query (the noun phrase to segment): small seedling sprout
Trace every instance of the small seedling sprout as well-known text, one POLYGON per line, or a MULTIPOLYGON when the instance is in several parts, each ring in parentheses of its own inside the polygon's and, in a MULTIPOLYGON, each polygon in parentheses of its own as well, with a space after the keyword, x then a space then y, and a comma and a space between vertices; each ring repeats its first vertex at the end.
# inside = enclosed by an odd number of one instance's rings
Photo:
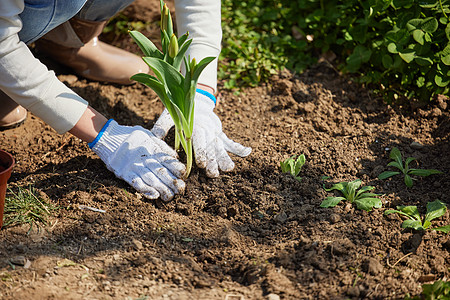
POLYGON ((410 163, 417 159, 409 156, 404 163, 404 165, 401 153, 398 148, 394 147, 390 153, 390 158, 394 161, 392 161, 387 165, 396 168, 401 171, 384 171, 377 177, 381 180, 383 180, 396 175, 400 174, 404 174, 404 181, 407 187, 413 187, 413 180, 412 175, 425 177, 434 174, 439 174, 443 173, 434 169, 421 169, 409 168, 410 163))
POLYGON ((296 156, 294 155, 287 159, 281 162, 280 161, 280 166, 283 173, 288 173, 292 175, 295 179, 300 180, 302 178, 298 176, 300 172, 303 165, 305 164, 306 160, 304 154, 300 154, 296 160, 295 158, 296 156))
POLYGON ((368 193, 375 188, 372 186, 364 186, 360 188, 362 182, 361 182, 360 178, 350 182, 342 182, 335 184, 330 188, 328 189, 324 187, 325 190, 329 192, 333 190, 336 190, 342 193, 343 196, 331 196, 322 201, 320 207, 334 207, 342 201, 345 200, 356 204, 358 209, 361 209, 366 211, 370 211, 374 208, 380 208, 382 205, 381 199, 377 198, 378 194, 372 193, 368 193))
POLYGON ((410 228, 416 230, 427 230, 427 229, 439 231, 446 233, 450 232, 450 225, 443 226, 434 228, 430 228, 431 224, 431 221, 442 216, 446 213, 447 209, 445 204, 439 200, 436 200, 427 204, 427 211, 425 216, 423 222, 419 212, 417 206, 397 206, 397 210, 389 210, 385 211, 385 215, 396 213, 407 217, 408 219, 402 222, 401 228, 410 228))

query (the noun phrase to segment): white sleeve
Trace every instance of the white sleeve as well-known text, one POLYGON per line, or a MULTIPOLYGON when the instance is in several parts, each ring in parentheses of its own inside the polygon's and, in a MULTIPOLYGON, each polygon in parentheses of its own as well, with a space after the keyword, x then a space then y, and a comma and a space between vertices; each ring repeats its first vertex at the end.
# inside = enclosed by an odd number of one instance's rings
MULTIPOLYGON (((191 58, 195 57, 197 61, 209 56, 219 57, 221 49, 222 34, 221 19, 221 0, 175 0, 175 10, 178 36, 188 32, 193 41, 187 53, 191 58)), ((217 58, 207 66, 200 76, 199 83, 212 87, 216 92, 217 88, 217 73, 218 61, 217 58)))
POLYGON ((87 101, 82 98, 73 91, 58 80, 53 71, 49 71, 46 66, 36 59, 27 46, 19 40, 18 33, 22 29, 22 24, 19 15, 24 9, 24 0, 0 0, 0 89, 13 99, 13 100, 27 109, 47 123, 59 133, 64 133, 73 128, 87 108, 87 101))

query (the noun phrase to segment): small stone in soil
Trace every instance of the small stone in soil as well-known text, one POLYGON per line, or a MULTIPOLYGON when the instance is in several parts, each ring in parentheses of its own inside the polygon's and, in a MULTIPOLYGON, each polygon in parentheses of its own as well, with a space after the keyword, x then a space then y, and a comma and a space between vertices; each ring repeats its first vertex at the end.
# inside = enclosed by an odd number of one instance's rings
POLYGON ((267 296, 267 300, 280 300, 280 296, 276 294, 272 293, 268 295, 267 296))
POLYGON ((358 287, 354 286, 350 287, 347 291, 347 295, 353 297, 358 297, 360 295, 360 291, 358 287))
POLYGON ((341 219, 340 215, 336 214, 331 214, 329 218, 330 223, 333 224, 338 223, 341 219))
POLYGON ((11 258, 10 261, 12 264, 20 266, 24 266, 27 260, 24 256, 18 256, 11 258))
POLYGON ((412 142, 410 145, 411 148, 415 150, 421 150, 425 147, 423 145, 417 142, 412 142))
POLYGON ((383 267, 379 261, 373 258, 369 258, 364 262, 363 267, 366 272, 372 275, 376 275, 382 272, 383 271, 383 267))
POLYGON ((135 250, 139 250, 143 249, 143 245, 142 242, 138 241, 140 240, 134 239, 132 241, 133 247, 134 245, 135 250))
POLYGON ((277 223, 282 224, 286 222, 287 218, 287 214, 284 212, 282 212, 278 214, 274 218, 277 223))

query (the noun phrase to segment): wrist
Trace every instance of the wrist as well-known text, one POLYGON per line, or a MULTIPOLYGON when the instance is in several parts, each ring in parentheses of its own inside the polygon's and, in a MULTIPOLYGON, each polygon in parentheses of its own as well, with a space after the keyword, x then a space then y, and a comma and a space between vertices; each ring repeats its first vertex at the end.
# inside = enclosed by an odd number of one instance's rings
POLYGON ((202 97, 204 98, 208 98, 208 100, 212 102, 215 107, 216 103, 216 99, 214 95, 207 91, 199 88, 197 88, 196 92, 206 97, 202 97))
POLYGON ((113 119, 109 119, 101 129, 93 141, 88 143, 89 148, 92 149, 98 142, 102 137, 104 133, 109 126, 113 119))
POLYGON ((117 151, 128 137, 130 136, 131 131, 131 127, 119 125, 115 120, 111 119, 107 123, 98 135, 98 139, 96 138, 95 144, 94 141, 89 145, 94 152, 104 161, 108 161, 117 151))
POLYGON ((213 95, 215 95, 215 89, 210 86, 200 83, 197 84, 197 89, 200 89, 210 93, 213 95))
POLYGON ((86 142, 90 143, 95 140, 101 130, 105 125, 108 120, 102 115, 94 109, 92 107, 88 106, 84 113, 73 128, 69 132, 80 139, 86 142))

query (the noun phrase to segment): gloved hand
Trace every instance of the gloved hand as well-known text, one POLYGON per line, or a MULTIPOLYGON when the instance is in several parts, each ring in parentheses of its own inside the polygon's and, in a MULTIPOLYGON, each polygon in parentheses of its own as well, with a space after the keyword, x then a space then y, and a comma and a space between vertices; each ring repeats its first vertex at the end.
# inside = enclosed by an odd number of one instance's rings
POLYGON ((119 178, 124 180, 147 198, 154 199, 161 197, 162 200, 167 201, 173 198, 175 194, 184 192, 185 184, 181 179, 185 171, 185 167, 177 158, 176 152, 163 141, 155 136, 149 131, 139 126, 132 127, 119 125, 117 122, 111 119, 105 125, 94 141, 89 143, 89 147, 97 154, 106 165, 109 170, 113 172, 119 178))
MULTIPOLYGON (((206 168, 206 173, 208 177, 219 177, 219 169, 224 172, 233 170, 235 165, 229 156, 227 151, 241 157, 245 157, 249 155, 252 149, 235 142, 228 138, 222 130, 222 125, 220 120, 213 110, 215 106, 215 97, 211 94, 202 90, 198 90, 195 96, 194 117, 194 125, 192 138, 196 164, 201 168, 206 168)), ((169 130, 174 124, 166 108, 154 126, 151 131, 154 135, 162 139, 166 136, 169 130)))

